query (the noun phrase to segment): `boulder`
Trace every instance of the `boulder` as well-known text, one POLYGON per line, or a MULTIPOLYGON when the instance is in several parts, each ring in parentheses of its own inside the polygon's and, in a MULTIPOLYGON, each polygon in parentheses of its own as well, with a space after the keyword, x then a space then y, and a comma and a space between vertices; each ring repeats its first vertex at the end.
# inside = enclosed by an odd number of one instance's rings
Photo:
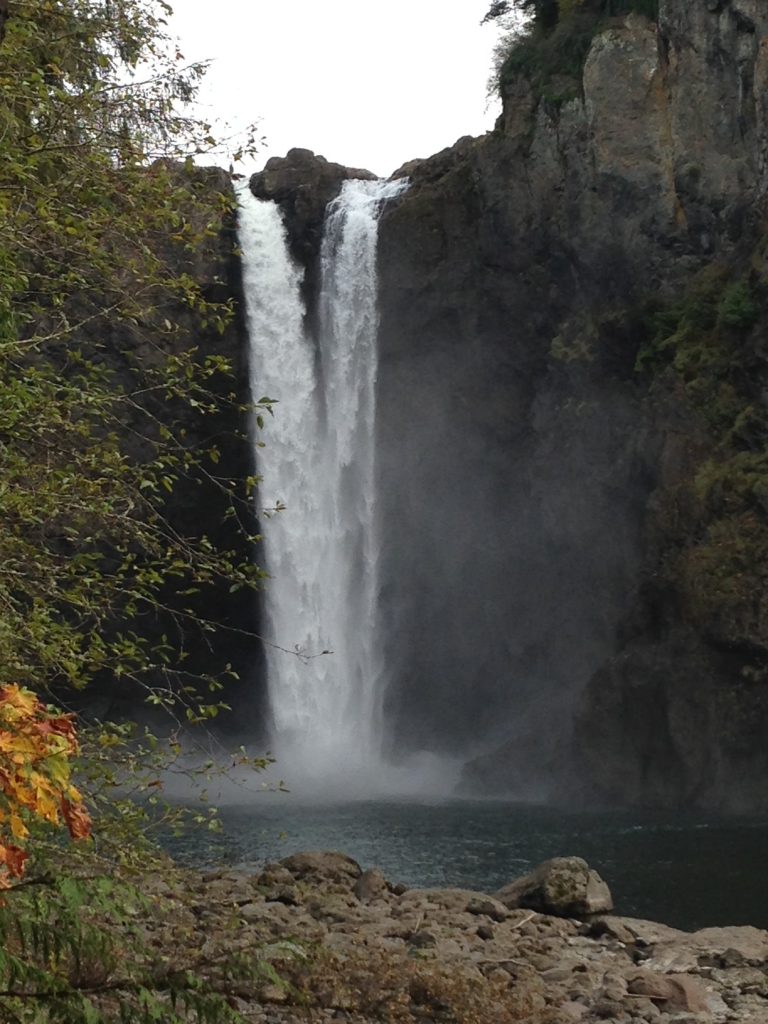
POLYGON ((380 870, 376 869, 370 869, 363 872, 353 886, 353 892, 358 899, 364 902, 370 901, 385 895, 388 893, 388 884, 386 878, 380 870))
POLYGON ((314 883, 322 882, 343 883, 348 885, 360 878, 363 872, 359 864, 349 856, 338 852, 328 851, 314 851, 294 854, 279 861, 281 867, 288 871, 296 880, 310 880, 314 883))
POLYGON ((768 961, 768 932, 751 926, 732 926, 730 927, 713 927, 700 930, 690 936, 690 944, 702 960, 719 961, 729 961, 728 966, 763 965, 768 961))
POLYGON ((467 904, 466 909, 467 913, 478 916, 486 916, 498 923, 505 921, 509 915, 508 910, 501 902, 490 897, 472 897, 467 904))
POLYGON ((689 938, 689 933, 658 923, 634 918, 609 915, 601 915, 590 920, 588 934, 595 937, 607 935, 624 943, 644 947, 654 946, 658 943, 675 943, 689 938))
POLYGON ((709 991, 703 980, 688 974, 668 975, 659 974, 651 971, 638 971, 628 979, 628 992, 633 995, 644 996, 666 1012, 686 1012, 698 1015, 695 1019, 704 1021, 711 1019, 712 1014, 725 1009, 720 998, 709 991))
POLYGON ((502 922, 508 918, 510 912, 501 902, 482 892, 457 888, 443 889, 407 889, 399 899, 399 913, 412 911, 436 914, 446 920, 455 915, 466 914, 477 916, 485 916, 497 922, 502 922))
POLYGON ((530 909, 540 913, 563 917, 583 917, 595 914, 609 913, 613 908, 612 896, 606 883, 583 859, 576 857, 564 857, 546 861, 528 874, 510 883, 494 895, 508 909, 530 909))

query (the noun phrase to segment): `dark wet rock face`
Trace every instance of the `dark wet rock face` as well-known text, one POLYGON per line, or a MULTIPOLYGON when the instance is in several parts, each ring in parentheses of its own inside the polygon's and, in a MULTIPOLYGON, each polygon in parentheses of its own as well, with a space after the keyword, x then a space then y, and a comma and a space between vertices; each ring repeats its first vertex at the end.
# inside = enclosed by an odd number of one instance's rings
MULTIPOLYGON (((743 675, 768 652, 759 612, 765 592, 730 621, 716 601, 693 600, 672 555, 708 530, 696 512, 682 525, 681 496, 722 443, 674 374, 644 375, 647 302, 678 302, 699 274, 738 262, 759 215, 766 181, 768 139, 764 82, 768 73, 768 10, 754 3, 699 4, 662 0, 658 26, 637 15, 614 20, 594 39, 583 73, 583 95, 560 105, 538 99, 524 77, 507 83, 503 118, 495 132, 406 167, 412 188, 383 214, 380 235, 382 329, 379 383, 380 479, 384 521, 384 632, 392 677, 387 713, 401 748, 481 749, 464 773, 466 790, 548 798, 574 792, 618 803, 752 809, 766 807, 768 703, 743 675)), ((766 380, 765 359, 752 360, 766 380)))

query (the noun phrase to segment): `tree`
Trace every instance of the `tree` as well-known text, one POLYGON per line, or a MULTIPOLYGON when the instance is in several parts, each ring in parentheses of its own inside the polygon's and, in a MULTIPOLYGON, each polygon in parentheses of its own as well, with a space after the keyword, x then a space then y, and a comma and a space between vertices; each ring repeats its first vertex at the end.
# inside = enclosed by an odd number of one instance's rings
MULTIPOLYGON (((215 145, 209 126, 178 110, 191 100, 204 67, 187 65, 165 34, 168 5, 152 0, 27 0, 12 6, 0 57, 2 149, 0 153, 0 521, 0 684, 21 681, 54 688, 65 682, 79 687, 99 672, 134 680, 151 668, 155 679, 182 665, 164 643, 151 648, 140 621, 161 614, 191 623, 195 616, 168 601, 169 590, 186 593, 226 580, 226 587, 254 587, 262 574, 236 550, 219 551, 206 539, 181 536, 165 515, 165 498, 183 474, 202 474, 226 491, 233 518, 247 524, 248 494, 216 476, 217 447, 195 448, 177 426, 184 417, 215 416, 232 397, 225 359, 200 355, 193 344, 180 343, 179 307, 207 330, 223 330, 233 312, 228 305, 208 300, 184 262, 217 231, 232 199, 226 191, 200 189, 190 204, 190 176, 178 162, 215 145), (118 327, 122 330, 124 371, 117 377, 106 353, 118 327)), ((167 706, 181 698, 168 686, 160 698, 167 706)))
MULTIPOLYGON (((12 5, 0 57, 0 352, 0 686, 23 685, 67 700, 67 692, 100 677, 114 689, 127 683, 170 716, 170 731, 218 714, 222 680, 188 667, 184 647, 192 630, 209 637, 217 625, 199 611, 212 588, 253 589, 264 575, 250 560, 250 491, 256 481, 219 476, 220 448, 188 425, 203 423, 238 402, 225 358, 197 351, 190 333, 224 331, 233 309, 205 293, 193 273, 198 249, 219 237, 223 218, 231 216, 232 196, 186 158, 215 144, 209 126, 178 110, 191 99, 203 68, 188 66, 165 34, 166 4, 147 0, 25 0, 12 5), (208 535, 181 530, 168 514, 168 502, 180 480, 200 478, 221 494, 221 503, 243 538, 236 548, 217 546, 208 535), (183 646, 174 648, 170 626, 175 624, 183 646)), ((122 755, 133 781, 157 779, 156 766, 142 777, 141 766, 158 745, 151 737, 138 747, 124 729, 99 727, 96 735, 83 734, 98 794, 119 780, 109 773, 122 755)), ((164 748, 176 757, 177 735, 164 748)))
POLYGON ((533 16, 535 24, 545 32, 551 31, 557 24, 559 16, 559 5, 558 0, 494 0, 483 19, 483 24, 504 18, 516 11, 524 14, 533 16))
MULTIPOLYGON (((188 65, 164 31, 170 9, 159 0, 0 0, 0 91, 0 591, 0 781, 0 819, 10 832, 0 831, 0 882, 12 882, 0 907, 0 1019, 9 1021, 234 1020, 237 1016, 191 961, 163 971, 133 936, 136 907, 146 905, 124 872, 146 873, 152 852, 145 833, 146 824, 175 825, 177 812, 156 811, 161 769, 183 753, 177 727, 186 722, 205 722, 220 710, 220 678, 203 675, 157 629, 158 622, 176 624, 183 639, 193 630, 210 636, 217 625, 200 612, 212 587, 254 589, 263 575, 248 558, 252 478, 240 482, 219 469, 225 458, 205 424, 239 403, 225 358, 197 348, 194 334, 210 339, 228 327, 232 304, 202 288, 194 273, 200 249, 217 243, 223 223, 232 217, 232 191, 212 172, 194 170, 190 157, 215 145, 210 127, 187 113, 203 68, 188 65), (173 733, 163 741, 126 723, 81 728, 78 756, 72 719, 49 706, 37 695, 85 685, 97 676, 117 687, 125 680, 169 714, 173 733), (180 526, 167 510, 180 481, 198 478, 220 493, 222 507, 240 528, 242 543, 230 549, 180 526), (48 834, 59 816, 77 836, 89 828, 80 793, 96 811, 98 845, 63 852, 48 834), (144 803, 115 798, 115 787, 128 783, 144 803), (26 879, 13 884, 29 853, 26 879)), ((250 959, 227 965, 227 976, 259 977, 264 968, 256 950, 250 959)), ((261 764, 236 753, 235 763, 261 764)))
POLYGON ((107 924, 134 916, 137 900, 115 865, 146 866, 148 847, 132 823, 146 821, 146 807, 116 801, 113 786, 129 779, 146 795, 158 791, 157 761, 181 751, 178 734, 163 744, 147 733, 139 744, 127 724, 80 730, 83 747, 78 756, 72 719, 44 703, 43 693, 65 694, 99 676, 143 685, 149 701, 166 709, 175 727, 186 721, 205 721, 218 712, 220 680, 186 670, 184 654, 160 635, 153 643, 145 624, 162 620, 207 632, 215 626, 192 608, 196 593, 217 585, 253 589, 263 576, 239 550, 219 549, 209 538, 180 531, 168 515, 167 498, 183 478, 196 475, 220 490, 226 507, 248 541, 251 480, 237 482, 216 473, 221 453, 215 442, 197 443, 184 425, 212 418, 235 401, 226 359, 197 350, 188 333, 224 331, 234 310, 204 291, 194 277, 195 253, 216 238, 233 205, 230 191, 194 169, 189 158, 215 145, 210 126, 187 113, 203 68, 189 65, 165 33, 169 7, 158 0, 0 0, 0 576, 0 819, 11 832, 0 836, 0 882, 19 876, 29 846, 27 879, 8 888, 0 908, 0 1019, 90 1021, 121 1019, 233 1019, 223 999, 207 999, 198 979, 185 973, 160 977, 136 950, 119 949, 107 924), (101 811, 112 806, 117 827, 98 815, 98 852, 62 851, 47 841, 49 829, 62 815, 74 835, 89 830, 80 794, 101 811), (97 1001, 106 993, 112 1002, 109 1014, 97 1001), (120 368, 111 358, 119 341, 120 368))

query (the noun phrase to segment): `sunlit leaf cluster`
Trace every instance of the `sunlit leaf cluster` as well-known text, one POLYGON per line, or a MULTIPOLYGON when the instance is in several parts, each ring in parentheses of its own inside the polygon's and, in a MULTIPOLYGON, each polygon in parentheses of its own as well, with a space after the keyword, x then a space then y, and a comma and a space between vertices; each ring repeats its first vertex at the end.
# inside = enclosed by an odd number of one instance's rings
POLYGON ((63 821, 73 839, 87 839, 92 831, 90 817, 84 808, 82 795, 72 782, 72 759, 79 752, 73 717, 50 710, 30 691, 15 685, 0 687, 0 866, 0 888, 7 888, 24 874, 25 863, 29 855, 25 847, 30 835, 30 825, 39 820, 55 827, 63 821))

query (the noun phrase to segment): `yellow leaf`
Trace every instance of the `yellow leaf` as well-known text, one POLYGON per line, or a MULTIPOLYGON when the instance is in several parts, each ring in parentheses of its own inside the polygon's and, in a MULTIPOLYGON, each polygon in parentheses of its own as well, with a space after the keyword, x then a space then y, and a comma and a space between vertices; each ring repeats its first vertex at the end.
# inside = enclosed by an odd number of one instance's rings
POLYGON ((72 770, 71 757, 79 752, 73 715, 61 714, 45 707, 31 691, 16 685, 0 686, 0 827, 0 889, 7 887, 9 878, 22 876, 28 852, 8 838, 22 842, 29 838, 29 818, 21 812, 58 825, 63 817, 72 839, 87 839, 91 832, 91 822, 80 793, 70 782, 72 770))
POLYGON ((34 693, 15 684, 11 684, 0 688, 0 708, 4 705, 18 710, 28 715, 32 715, 41 708, 40 702, 34 693))
POLYGON ((18 814, 11 813, 10 818, 10 825, 13 836, 17 839, 26 839, 29 835, 29 831, 21 818, 18 814))

